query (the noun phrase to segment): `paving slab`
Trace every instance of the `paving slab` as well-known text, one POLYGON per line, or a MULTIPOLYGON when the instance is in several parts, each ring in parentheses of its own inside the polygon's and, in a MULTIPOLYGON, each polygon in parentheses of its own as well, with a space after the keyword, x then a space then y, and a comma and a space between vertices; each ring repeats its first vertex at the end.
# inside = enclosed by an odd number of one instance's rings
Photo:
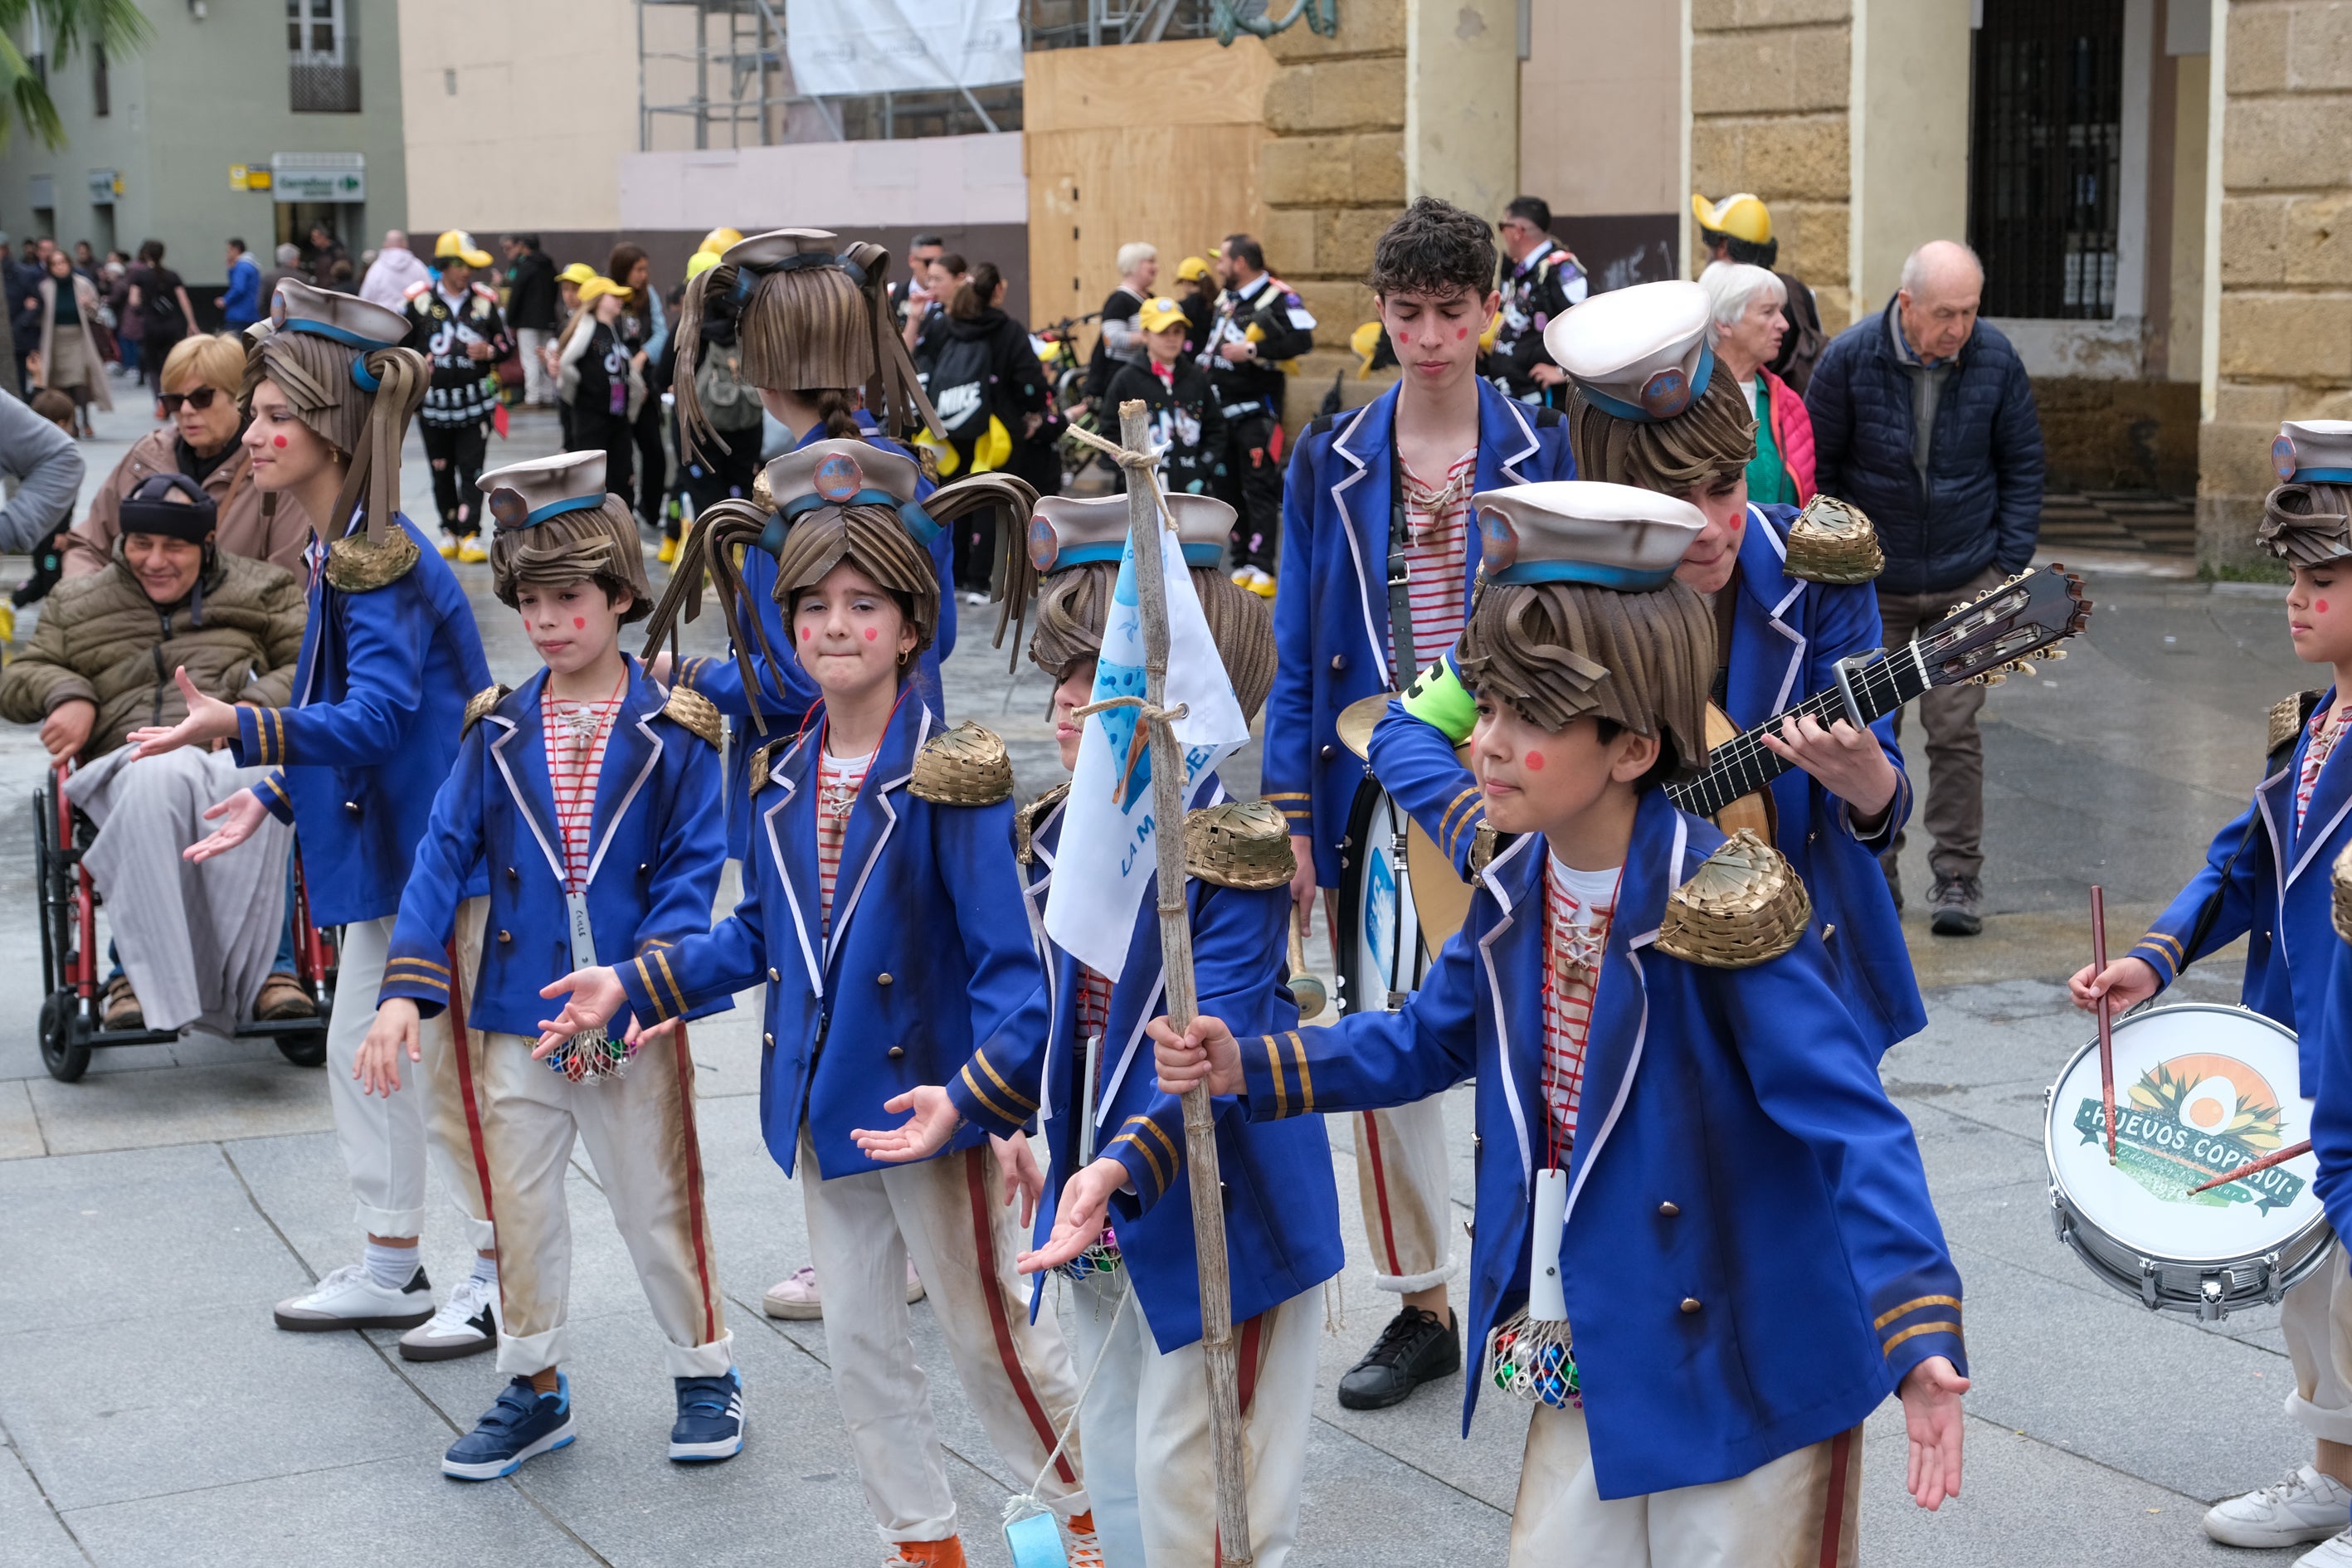
POLYGON ((26 1080, 50 1152, 68 1154, 331 1131, 332 1123, 323 1068, 296 1068, 264 1042, 230 1042, 226 1047, 250 1054, 250 1059, 169 1070, 96 1070, 78 1083, 64 1084, 45 1078, 26 1080))
POLYGON ((85 1568, 91 1561, 45 1497, 11 1443, 0 1442, 0 1563, 9 1568, 85 1568))
POLYGON ((37 1157, 49 1152, 42 1134, 26 1080, 0 1079, 0 1161, 37 1157))

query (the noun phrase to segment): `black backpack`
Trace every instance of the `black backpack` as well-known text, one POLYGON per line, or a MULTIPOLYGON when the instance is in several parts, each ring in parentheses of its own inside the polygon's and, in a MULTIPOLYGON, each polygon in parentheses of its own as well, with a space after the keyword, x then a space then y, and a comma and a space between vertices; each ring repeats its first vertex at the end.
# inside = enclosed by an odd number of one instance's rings
POLYGON ((992 375, 990 344, 986 340, 949 334, 927 381, 926 388, 946 434, 954 442, 975 440, 986 434, 991 412, 987 392, 992 375))
POLYGON ((159 286, 152 273, 142 292, 142 306, 150 335, 184 334, 185 323, 178 301, 176 289, 167 289, 159 286))

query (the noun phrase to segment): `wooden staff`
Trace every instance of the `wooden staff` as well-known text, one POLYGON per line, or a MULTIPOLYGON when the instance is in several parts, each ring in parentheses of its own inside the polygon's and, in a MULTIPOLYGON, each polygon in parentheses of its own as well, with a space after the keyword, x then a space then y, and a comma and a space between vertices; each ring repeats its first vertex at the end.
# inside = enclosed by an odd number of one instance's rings
MULTIPOLYGON (((2110 1002, 2104 990, 2095 1002, 2103 1105, 2109 1164, 2116 1164, 2116 1115, 2110 1002)), ((2094 884, 2090 890, 2092 914, 2094 958, 2093 973, 2095 984, 2107 967, 2103 886, 2094 884)))
POLYGON ((2252 1162, 2221 1176, 2216 1177, 2189 1190, 2191 1196, 2277 1166, 2311 1152, 2314 1146, 2310 1140, 2304 1140, 2252 1162))
MULTIPOLYGON (((1148 468, 1130 468, 1129 473, 1129 528, 1145 647, 1146 706, 1141 721, 1149 729, 1153 787, 1160 922, 1169 1019, 1180 1035, 1196 1016, 1197 997, 1184 889, 1184 774, 1181 752, 1164 708, 1170 639, 1157 478, 1148 468)), ((1196 1084, 1182 1095, 1206 1378, 1209 1389, 1220 1563, 1227 1568, 1248 1568, 1254 1560, 1247 1513, 1235 1343, 1232 1331, 1229 1272, 1213 1110, 1204 1084, 1196 1084)), ((1119 405, 1121 446, 1131 454, 1150 450, 1148 408, 1142 400, 1119 405)))

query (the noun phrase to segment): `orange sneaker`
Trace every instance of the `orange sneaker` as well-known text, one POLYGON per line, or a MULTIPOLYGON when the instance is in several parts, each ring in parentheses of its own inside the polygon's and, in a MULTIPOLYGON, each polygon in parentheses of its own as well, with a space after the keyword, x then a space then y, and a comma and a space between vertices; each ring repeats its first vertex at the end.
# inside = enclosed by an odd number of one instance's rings
POLYGON ((966 1559, 959 1536, 952 1536, 943 1540, 929 1542, 905 1542, 895 1543, 893 1557, 885 1560, 885 1568, 898 1568, 901 1565, 917 1565, 920 1568, 966 1568, 966 1559))
POLYGON ((1091 1513, 1087 1510, 1070 1516, 1063 1521, 1068 1568, 1105 1568, 1105 1558, 1098 1541, 1091 1513))

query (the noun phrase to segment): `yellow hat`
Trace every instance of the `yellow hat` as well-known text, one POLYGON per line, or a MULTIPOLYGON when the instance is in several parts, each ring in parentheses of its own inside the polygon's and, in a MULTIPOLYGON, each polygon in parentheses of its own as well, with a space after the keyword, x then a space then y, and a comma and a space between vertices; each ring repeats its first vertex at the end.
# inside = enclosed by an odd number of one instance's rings
POLYGON ((1751 244, 1762 245, 1771 240, 1771 224, 1769 210, 1759 198, 1749 193, 1738 193, 1711 205, 1703 195, 1694 193, 1691 205, 1701 226, 1751 244))
POLYGON ((1145 301, 1139 310, 1137 319, 1138 330, 1144 332, 1157 332, 1173 326, 1184 324, 1187 321, 1181 307, 1175 301, 1165 297, 1155 297, 1145 301))
POLYGON ((696 253, 688 262, 685 270, 685 277, 689 281, 703 272, 713 269, 720 264, 720 257, 718 251, 706 248, 696 253))
POLYGON ((611 294, 625 300, 632 296, 633 289, 602 275, 592 275, 580 288, 580 303, 583 306, 589 305, 601 297, 611 294))
POLYGON ((434 253, 436 261, 457 260, 470 268, 484 268, 493 265, 493 258, 490 254, 477 247, 470 234, 461 229, 443 232, 436 241, 434 253))
POLYGON ((1350 335, 1350 346, 1360 359, 1360 378, 1369 374, 1384 331, 1381 321, 1376 320, 1361 323, 1350 335))
POLYGON ((563 268, 557 275, 559 281, 567 282, 581 286, 598 276, 593 267, 586 263, 575 261, 563 268))
POLYGON ((744 238, 740 230, 728 226, 719 226, 709 231, 701 241, 698 252, 719 256, 744 238))
POLYGON ((1208 279, 1211 275, 1212 269, 1209 261, 1198 256, 1188 256, 1180 262, 1175 276, 1180 282, 1208 279))

